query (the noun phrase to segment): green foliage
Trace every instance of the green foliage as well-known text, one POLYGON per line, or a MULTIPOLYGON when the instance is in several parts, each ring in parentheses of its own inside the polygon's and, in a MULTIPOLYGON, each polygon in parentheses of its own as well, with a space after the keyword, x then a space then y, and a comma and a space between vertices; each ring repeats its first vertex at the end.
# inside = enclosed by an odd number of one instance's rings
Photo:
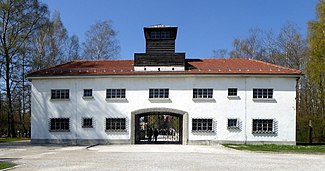
POLYGON ((318 85, 320 90, 324 90, 325 86, 324 87, 325 67, 325 1, 320 1, 318 5, 317 6, 317 16, 318 16, 316 21, 312 21, 308 23, 308 32, 309 30, 308 40, 310 49, 309 52, 309 58, 307 66, 307 72, 309 79, 313 84, 318 85))
POLYGON ((8 162, 2 161, 0 161, 0 170, 3 169, 9 168, 15 166, 16 166, 16 164, 8 162))
POLYGON ((16 141, 29 140, 28 138, 0 138, 0 143, 15 142, 16 141))
POLYGON ((222 146, 224 146, 230 148, 232 148, 238 150, 258 151, 262 151, 279 152, 301 153, 325 153, 325 145, 315 145, 311 146, 295 145, 297 146, 291 145, 277 145, 273 144, 261 145, 248 145, 242 144, 238 145, 230 144, 226 144, 222 146))

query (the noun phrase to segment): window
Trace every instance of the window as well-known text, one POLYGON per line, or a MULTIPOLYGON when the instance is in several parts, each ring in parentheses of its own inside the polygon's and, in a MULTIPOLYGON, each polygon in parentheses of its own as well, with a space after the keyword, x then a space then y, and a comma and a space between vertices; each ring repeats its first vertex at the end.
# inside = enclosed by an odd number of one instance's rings
POLYGON ((106 130, 113 131, 125 131, 126 129, 126 118, 106 118, 106 130))
POLYGON ((169 98, 169 89, 149 89, 149 98, 169 98))
POLYGON ((55 89, 53 90, 52 88, 51 93, 51 99, 69 99, 69 89, 55 89))
POLYGON ((213 89, 193 89, 193 98, 212 98, 213 96, 213 89))
POLYGON ((273 89, 253 89, 253 98, 256 99, 272 99, 273 97, 273 89))
POLYGON ((117 98, 125 98, 125 93, 126 89, 107 89, 106 94, 106 98, 112 99, 117 98))
POLYGON ((151 39, 160 39, 160 32, 154 32, 156 31, 152 32, 151 33, 151 39))
POLYGON ((213 119, 192 119, 192 131, 196 131, 201 132, 199 131, 213 132, 213 119))
POLYGON ((161 39, 169 39, 170 37, 170 32, 168 31, 162 31, 161 34, 161 39))
POLYGON ((228 88, 228 96, 237 96, 237 88, 228 88))
POLYGON ((82 127, 83 128, 93 128, 93 122, 92 118, 83 118, 82 127))
POLYGON ((50 121, 50 131, 56 132, 54 131, 61 132, 68 132, 70 131, 69 126, 69 118, 51 118, 50 121))
POLYGON ((228 119, 227 128, 230 129, 238 129, 239 127, 238 119, 228 119))
POLYGON ((152 32, 151 33, 151 39, 169 39, 170 37, 170 31, 160 31, 162 32, 158 31, 154 31, 152 32))
POLYGON ((92 89, 84 89, 84 93, 83 96, 86 97, 92 97, 92 89))
POLYGON ((273 119, 253 119, 253 124, 252 133, 274 133, 274 123, 273 119))

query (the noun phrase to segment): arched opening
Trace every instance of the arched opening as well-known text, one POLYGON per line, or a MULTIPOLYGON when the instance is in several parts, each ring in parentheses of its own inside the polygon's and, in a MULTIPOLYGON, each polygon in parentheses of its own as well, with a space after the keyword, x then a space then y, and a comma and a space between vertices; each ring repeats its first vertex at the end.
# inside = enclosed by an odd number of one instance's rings
POLYGON ((131 140, 133 144, 187 144, 187 113, 183 111, 174 109, 166 108, 150 108, 148 109, 143 109, 132 112, 131 119, 132 124, 131 133, 131 140))

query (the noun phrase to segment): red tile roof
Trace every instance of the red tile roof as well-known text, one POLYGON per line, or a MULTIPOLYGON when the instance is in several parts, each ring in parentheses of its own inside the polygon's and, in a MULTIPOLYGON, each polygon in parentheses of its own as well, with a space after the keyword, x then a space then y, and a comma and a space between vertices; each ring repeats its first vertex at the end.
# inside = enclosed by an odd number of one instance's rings
POLYGON ((235 74, 258 75, 295 75, 299 76, 301 73, 299 70, 287 68, 276 65, 258 60, 248 59, 231 58, 229 59, 186 59, 186 67, 185 71, 134 71, 133 66, 134 60, 81 60, 73 61, 69 62, 46 69, 33 72, 27 75, 30 77, 58 76, 67 76, 90 75, 144 75, 155 74, 159 75, 166 74, 216 74, 220 75, 227 74, 235 74))

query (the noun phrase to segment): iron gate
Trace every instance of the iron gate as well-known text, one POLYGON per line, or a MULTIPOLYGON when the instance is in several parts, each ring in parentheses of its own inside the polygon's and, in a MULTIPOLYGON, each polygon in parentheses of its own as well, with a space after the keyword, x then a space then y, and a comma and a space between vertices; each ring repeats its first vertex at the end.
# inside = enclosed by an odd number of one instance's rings
POLYGON ((182 144, 182 126, 183 116, 178 114, 162 112, 149 112, 151 113, 138 114, 135 118, 135 143, 138 144, 182 144))

